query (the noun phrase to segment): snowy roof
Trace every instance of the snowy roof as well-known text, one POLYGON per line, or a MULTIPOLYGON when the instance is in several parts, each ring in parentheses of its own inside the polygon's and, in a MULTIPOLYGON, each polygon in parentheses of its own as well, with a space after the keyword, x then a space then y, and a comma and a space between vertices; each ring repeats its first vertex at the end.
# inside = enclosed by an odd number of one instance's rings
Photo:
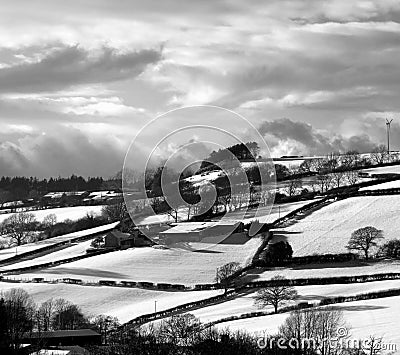
POLYGON ((223 227, 230 227, 241 224, 239 223, 241 222, 233 221, 226 221, 222 222, 199 222, 179 223, 177 224, 171 228, 165 231, 161 232, 161 234, 187 233, 199 233, 203 230, 212 228, 223 227))
POLYGON ((41 349, 40 351, 36 351, 30 354, 31 355, 66 355, 71 354, 71 351, 69 350, 51 349, 41 349))
POLYGON ((68 191, 64 192, 63 191, 59 192, 50 192, 43 196, 43 197, 48 198, 54 198, 52 199, 61 198, 64 194, 67 196, 80 196, 85 194, 87 192, 85 191, 68 191))
POLYGON ((106 191, 95 191, 90 193, 88 197, 94 200, 100 200, 109 198, 113 197, 117 197, 122 196, 122 193, 116 191, 110 190, 106 191))
POLYGON ((23 205, 23 202, 21 201, 10 201, 12 202, 7 202, 3 203, 3 207, 10 207, 19 206, 23 205))

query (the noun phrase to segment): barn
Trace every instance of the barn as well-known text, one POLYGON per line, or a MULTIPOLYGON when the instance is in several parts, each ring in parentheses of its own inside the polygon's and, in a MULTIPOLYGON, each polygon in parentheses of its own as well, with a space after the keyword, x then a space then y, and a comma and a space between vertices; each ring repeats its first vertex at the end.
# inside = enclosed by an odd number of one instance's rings
POLYGON ((40 344, 46 346, 56 346, 60 345, 64 346, 79 345, 77 346, 92 345, 97 345, 101 344, 101 335, 93 330, 91 329, 81 329, 77 330, 64 330, 50 331, 34 332, 25 334, 21 342, 28 344, 40 344))
POLYGON ((104 238, 104 245, 106 248, 125 249, 133 247, 138 247, 150 245, 151 243, 147 238, 143 236, 141 232, 137 229, 132 233, 124 233, 118 230, 114 230, 108 233, 104 238))
POLYGON ((168 243, 183 242, 199 242, 205 238, 214 237, 218 237, 222 240, 231 235, 237 233, 242 233, 244 230, 244 226, 242 222, 225 221, 223 222, 197 222, 179 223, 173 224, 171 228, 160 233, 160 241, 164 241, 168 243))

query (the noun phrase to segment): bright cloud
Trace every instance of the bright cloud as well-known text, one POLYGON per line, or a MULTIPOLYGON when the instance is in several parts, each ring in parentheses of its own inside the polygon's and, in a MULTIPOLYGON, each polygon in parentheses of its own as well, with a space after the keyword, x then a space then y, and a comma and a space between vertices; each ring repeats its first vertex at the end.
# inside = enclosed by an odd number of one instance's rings
POLYGON ((39 1, 16 0, 1 5, 0 17, 0 170, 12 173, 28 174, 32 171, 52 175, 67 171, 85 174, 96 172, 81 162, 81 158, 72 152, 73 140, 80 136, 81 147, 91 151, 92 157, 103 156, 109 158, 97 171, 102 174, 116 168, 111 160, 120 161, 124 148, 143 125, 162 112, 185 105, 202 104, 219 105, 240 112, 257 126, 265 127, 267 121, 278 132, 289 134, 286 138, 275 132, 270 137, 276 147, 276 154, 294 151, 301 153, 356 147, 365 150, 384 139, 384 117, 398 117, 400 84, 400 41, 400 3, 394 0, 340 0, 212 1, 185 2, 173 0, 157 1, 121 0, 117 4, 106 0, 73 0, 66 3, 50 0, 39 1), (70 161, 64 170, 48 157, 46 147, 65 127, 69 127, 58 148, 70 161), (303 133, 311 126, 310 140, 303 140, 291 133, 293 126, 303 133), (54 163, 55 169, 44 165, 46 160, 54 163), (106 146, 110 154, 102 154, 106 146))

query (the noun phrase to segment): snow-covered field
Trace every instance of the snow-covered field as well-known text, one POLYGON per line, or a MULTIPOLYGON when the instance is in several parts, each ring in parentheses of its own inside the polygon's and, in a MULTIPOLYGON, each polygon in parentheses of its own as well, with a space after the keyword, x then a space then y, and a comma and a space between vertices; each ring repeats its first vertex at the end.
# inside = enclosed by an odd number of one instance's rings
POLYGON ((113 229, 117 226, 119 222, 109 224, 76 232, 71 233, 56 237, 33 243, 30 243, 15 247, 3 249, 0 250, 0 260, 2 261, 12 257, 18 254, 22 254, 28 252, 40 249, 55 244, 62 242, 71 240, 72 241, 75 239, 97 233, 103 232, 107 232, 113 229))
POLYGON ((6 266, 0 267, 0 272, 3 271, 13 269, 26 267, 56 261, 74 257, 86 254, 86 250, 90 247, 92 240, 75 243, 71 243, 71 246, 67 246, 67 247, 53 252, 47 253, 44 255, 36 257, 31 259, 13 263, 6 266))
MULTIPOLYGON (((387 281, 378 281, 365 283, 347 284, 317 285, 295 287, 299 296, 292 304, 302 302, 308 302, 317 303, 323 298, 335 296, 348 296, 371 292, 400 288, 400 280, 389 280, 387 281)), ((254 304, 254 298, 257 292, 255 291, 225 302, 201 308, 190 312, 197 317, 203 322, 209 322, 232 316, 238 316, 245 313, 256 312, 261 310, 266 311, 273 311, 273 307, 269 306, 261 309, 254 304)))
POLYGON ((211 172, 206 172, 201 174, 197 174, 185 179, 190 182, 195 186, 200 186, 208 182, 210 182, 216 180, 219 176, 223 175, 221 171, 209 171, 211 172))
MULTIPOLYGON (((94 206, 85 206, 67 207, 47 209, 42 210, 28 211, 26 212, 31 213, 35 216, 38 221, 42 221, 47 215, 51 214, 55 214, 57 218, 57 222, 61 222, 68 219, 73 220, 77 220, 86 216, 86 214, 92 212, 96 215, 100 215, 103 207, 102 205, 96 205, 94 206)), ((0 223, 4 221, 7 218, 13 214, 11 212, 6 214, 0 214, 0 223)))
POLYGON ((0 291, 6 291, 12 288, 23 288, 30 294, 36 302, 42 302, 50 298, 64 298, 80 306, 85 314, 90 315, 106 314, 118 317, 121 322, 126 322, 138 316, 145 314, 154 312, 155 306, 155 301, 157 301, 156 307, 158 311, 164 310, 178 305, 211 297, 220 294, 221 290, 205 291, 187 291, 183 292, 171 291, 144 290, 136 288, 128 288, 103 286, 87 286, 73 285, 60 283, 56 284, 34 283, 14 283, 0 282, 0 291))
MULTIPOLYGON (((243 209, 230 212, 223 217, 225 221, 241 221, 244 223, 248 223, 256 219, 263 223, 271 223, 277 219, 284 216, 290 212, 314 201, 307 200, 297 202, 287 203, 270 206, 261 207, 257 210, 256 208, 252 209, 245 213, 243 209)), ((173 218, 167 214, 160 214, 156 215, 138 218, 136 222, 138 225, 157 224, 161 223, 174 222, 173 218)), ((181 208, 178 213, 178 221, 187 221, 187 216, 188 212, 187 208, 181 208)))
POLYGON ((396 181, 391 181, 375 185, 367 187, 360 188, 359 192, 360 191, 364 191, 379 190, 391 189, 396 188, 400 188, 400 180, 394 180, 396 181))
POLYGON ((276 204, 271 207, 261 207, 257 210, 258 209, 252 209, 247 212, 243 217, 243 211, 237 211, 231 212, 224 216, 223 219, 228 221, 243 221, 243 223, 248 223, 256 219, 263 223, 271 223, 278 219, 303 206, 315 201, 305 200, 307 201, 291 202, 293 203, 276 204))
POLYGON ((246 281, 251 281, 270 280, 273 276, 282 275, 289 279, 302 278, 315 278, 328 277, 345 276, 368 275, 384 273, 393 273, 400 272, 400 261, 372 262, 367 263, 366 262, 356 262, 321 264, 315 264, 299 265, 288 268, 279 267, 270 269, 265 271, 260 271, 257 269, 250 270, 244 277, 246 281))
POLYGON ((384 174, 391 173, 400 174, 400 164, 398 165, 394 165, 382 167, 371 168, 367 169, 363 169, 362 171, 371 174, 384 174))
MULTIPOLYGON (((156 224, 160 224, 172 222, 175 222, 174 218, 170 215, 166 213, 161 213, 163 214, 150 215, 152 216, 139 217, 135 218, 135 224, 143 226, 147 225, 156 224)), ((178 221, 187 221, 188 213, 188 209, 183 207, 178 210, 178 221)))
POLYGON ((383 230, 385 239, 389 239, 398 238, 398 232, 400 229, 400 220, 398 217, 400 213, 400 196, 392 195, 394 196, 371 196, 355 197, 335 202, 296 220, 286 227, 279 228, 274 231, 275 236, 273 241, 285 240, 289 241, 294 251, 293 256, 303 256, 316 254, 347 253, 346 246, 353 231, 359 228, 367 226, 372 226, 383 230))
POLYGON ((250 262, 262 239, 255 236, 244 244, 228 244, 229 238, 225 239, 224 244, 190 243, 186 243, 170 249, 158 249, 150 247, 137 248, 117 251, 42 270, 35 273, 27 273, 21 276, 26 277, 42 277, 51 280, 67 277, 72 277, 90 281, 95 281, 103 279, 140 281, 176 283, 191 285, 202 283, 213 283, 217 268, 229 262, 236 261, 244 265, 250 262))
MULTIPOLYGON (((398 316, 400 313, 400 296, 395 297, 381 298, 376 299, 341 303, 333 306, 343 311, 344 319, 347 325, 351 327, 349 334, 351 339, 365 339, 372 335, 379 337, 383 337, 383 342, 387 344, 395 344, 397 349, 394 353, 398 354, 400 351, 400 335, 398 323, 398 316)), ((265 334, 277 334, 279 327, 283 323, 290 313, 281 313, 283 314, 271 315, 234 321, 218 324, 217 327, 221 329, 229 328, 231 331, 244 330, 262 336, 265 334)))

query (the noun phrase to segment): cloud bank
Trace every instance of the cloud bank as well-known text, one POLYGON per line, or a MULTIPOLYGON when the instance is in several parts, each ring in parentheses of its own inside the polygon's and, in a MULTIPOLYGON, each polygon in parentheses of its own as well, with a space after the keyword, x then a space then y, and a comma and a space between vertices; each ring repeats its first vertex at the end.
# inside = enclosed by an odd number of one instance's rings
POLYGON ((396 120, 400 115, 400 63, 400 2, 393 0, 316 0, 228 1, 224 0, 193 2, 121 0, 117 4, 104 0, 72 0, 67 3, 50 0, 35 1, 15 0, 2 5, 0 13, 0 171, 4 174, 42 175, 77 174, 109 174, 124 154, 124 149, 142 126, 161 113, 186 105, 201 104, 217 105, 236 111, 261 128, 275 154, 320 154, 335 150, 355 149, 368 152, 374 144, 385 142, 384 118, 394 118, 392 133, 393 149, 400 149, 399 132, 396 120), (82 158, 83 150, 88 151, 88 161, 82 158), (73 149, 80 146, 81 154, 73 149))

